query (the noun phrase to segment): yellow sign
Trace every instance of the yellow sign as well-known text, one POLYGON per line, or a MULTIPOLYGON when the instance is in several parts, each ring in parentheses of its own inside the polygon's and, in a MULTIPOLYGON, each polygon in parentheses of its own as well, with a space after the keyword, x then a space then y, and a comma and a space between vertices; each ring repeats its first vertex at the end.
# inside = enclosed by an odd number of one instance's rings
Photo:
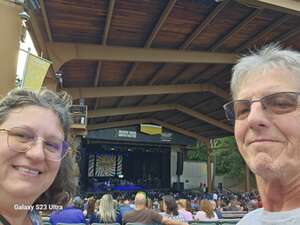
POLYGON ((163 133, 162 132, 162 127, 157 125, 149 124, 140 124, 140 131, 147 134, 151 135, 155 135, 163 133))
POLYGON ((24 76, 23 88, 35 91, 39 91, 41 88, 45 77, 51 63, 51 62, 47 60, 29 53, 27 57, 27 62, 25 67, 24 76))

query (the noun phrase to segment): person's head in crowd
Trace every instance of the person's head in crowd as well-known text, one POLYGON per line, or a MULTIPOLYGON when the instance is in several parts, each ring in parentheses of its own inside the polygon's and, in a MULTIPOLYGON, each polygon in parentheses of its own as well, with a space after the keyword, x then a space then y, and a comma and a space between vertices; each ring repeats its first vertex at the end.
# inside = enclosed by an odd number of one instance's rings
POLYGON ((146 208, 147 200, 146 194, 143 192, 138 192, 135 197, 135 209, 137 209, 137 210, 146 208))
POLYGON ((94 213, 95 212, 96 200, 94 197, 90 197, 87 202, 87 209, 86 209, 88 214, 94 213))
POLYGON ((166 214, 177 216, 178 214, 178 207, 176 201, 173 196, 169 195, 165 195, 165 197, 164 195, 162 199, 163 201, 163 206, 164 212, 168 213, 166 214))
POLYGON ((146 207, 149 209, 153 209, 153 202, 151 198, 149 197, 147 197, 146 203, 146 207))
MULTIPOLYGON (((9 215, 16 213, 15 207, 20 205, 54 204, 63 206, 68 203, 74 190, 73 175, 73 163, 72 156, 68 154, 69 146, 68 141, 71 117, 68 111, 68 107, 71 103, 70 98, 66 93, 61 92, 61 96, 55 93, 46 89, 42 89, 39 93, 21 89, 14 89, 7 94, 0 102, 0 200, 0 214, 13 224, 16 223, 16 217, 9 215)), ((28 221, 27 210, 19 210, 18 214, 24 214, 25 216, 20 216, 24 221, 28 221)))
POLYGON ((104 222, 105 223, 116 222, 116 216, 115 205, 114 200, 111 194, 104 194, 100 200, 99 213, 100 220, 104 222))
POLYGON ((212 205, 209 200, 205 199, 204 199, 200 201, 200 209, 205 212, 205 213, 208 219, 209 218, 213 218, 214 216, 214 210, 212 205))
POLYGON ((186 199, 180 199, 176 201, 177 205, 178 205, 178 209, 186 209, 187 202, 186 199))
POLYGON ((231 82, 231 92, 234 100, 224 105, 227 118, 234 122, 234 132, 237 144, 240 152, 249 167, 256 176, 257 184, 265 210, 274 212, 281 211, 285 211, 300 208, 300 117, 299 97, 300 91, 300 53, 296 51, 282 48, 273 44, 265 47, 258 51, 253 52, 249 55, 242 57, 234 67, 231 82))
POLYGON ((215 200, 210 200, 211 205, 213 209, 214 210, 215 210, 217 205, 216 204, 215 200))
POLYGON ((83 205, 84 201, 82 200, 80 196, 76 196, 74 197, 72 203, 73 201, 73 205, 75 208, 82 209, 83 209, 83 205))

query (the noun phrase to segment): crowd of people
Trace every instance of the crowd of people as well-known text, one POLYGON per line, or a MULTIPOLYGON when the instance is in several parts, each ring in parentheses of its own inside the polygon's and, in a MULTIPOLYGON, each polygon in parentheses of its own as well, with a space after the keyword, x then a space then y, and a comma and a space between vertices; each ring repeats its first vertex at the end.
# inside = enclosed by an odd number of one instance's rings
POLYGON ((250 211, 262 206, 259 196, 256 192, 246 193, 235 193, 231 192, 215 193, 197 193, 188 191, 178 192, 166 192, 150 191, 146 193, 144 192, 130 193, 122 192, 108 193, 101 196, 76 197, 69 202, 68 206, 61 210, 55 211, 48 215, 50 223, 54 225, 58 223, 85 223, 89 224, 96 223, 116 223, 125 224, 128 222, 138 222, 147 224, 155 223, 170 224, 187 223, 191 221, 216 221, 222 218, 222 211, 250 211))

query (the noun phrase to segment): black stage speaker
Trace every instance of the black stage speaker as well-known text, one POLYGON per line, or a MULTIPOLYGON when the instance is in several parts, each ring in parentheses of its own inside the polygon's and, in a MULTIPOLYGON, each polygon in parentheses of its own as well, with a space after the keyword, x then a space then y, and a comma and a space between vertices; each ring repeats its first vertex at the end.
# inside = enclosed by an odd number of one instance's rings
POLYGON ((176 175, 182 175, 183 173, 183 160, 184 162, 183 157, 183 152, 177 152, 177 164, 176 175))
POLYGON ((173 185, 173 189, 176 191, 183 191, 184 189, 184 183, 182 182, 174 182, 173 185))
POLYGON ((220 183, 218 183, 218 187, 217 188, 219 192, 223 192, 223 185, 220 181, 220 183))

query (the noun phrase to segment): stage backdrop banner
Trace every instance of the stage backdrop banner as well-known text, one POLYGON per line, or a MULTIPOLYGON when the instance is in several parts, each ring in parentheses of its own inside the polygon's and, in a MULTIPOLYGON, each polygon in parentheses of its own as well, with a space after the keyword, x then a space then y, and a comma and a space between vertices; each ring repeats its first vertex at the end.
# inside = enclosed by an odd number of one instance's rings
POLYGON ((51 62, 47 60, 29 53, 28 52, 26 67, 25 65, 24 77, 23 88, 35 91, 39 91, 41 89, 44 79, 49 68, 51 64, 51 62))

